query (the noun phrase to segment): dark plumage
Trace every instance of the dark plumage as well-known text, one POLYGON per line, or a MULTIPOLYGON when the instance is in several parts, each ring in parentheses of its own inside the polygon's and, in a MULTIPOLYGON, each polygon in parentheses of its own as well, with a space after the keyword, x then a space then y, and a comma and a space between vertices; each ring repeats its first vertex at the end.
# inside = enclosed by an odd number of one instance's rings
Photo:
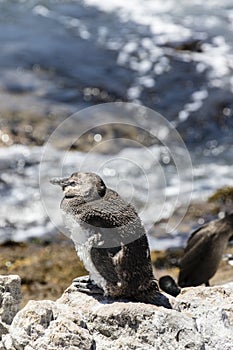
POLYGON ((210 222, 210 223, 200 228, 193 232, 189 239, 182 258, 180 262, 180 271, 178 281, 179 286, 183 287, 196 286, 205 283, 207 287, 209 284, 209 280, 216 272, 228 242, 233 236, 233 214, 230 214, 222 219, 210 222))
POLYGON ((175 281, 171 276, 167 275, 163 276, 159 279, 159 287, 165 292, 175 297, 180 294, 180 289, 177 285, 175 281))
POLYGON ((63 210, 66 223, 69 228, 79 256, 83 261, 86 268, 90 273, 90 278, 93 283, 103 290, 104 294, 114 298, 125 298, 145 302, 161 304, 161 296, 157 284, 153 276, 149 247, 145 231, 135 210, 131 205, 127 203, 114 191, 106 187, 103 181, 98 175, 91 173, 74 173, 68 178, 51 180, 51 183, 61 185, 65 196, 61 203, 61 209, 63 210))

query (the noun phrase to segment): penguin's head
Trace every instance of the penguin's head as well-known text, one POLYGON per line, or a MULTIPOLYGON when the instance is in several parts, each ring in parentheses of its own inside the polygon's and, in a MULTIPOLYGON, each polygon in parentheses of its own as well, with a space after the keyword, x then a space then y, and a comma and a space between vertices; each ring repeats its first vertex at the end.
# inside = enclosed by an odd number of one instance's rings
POLYGON ((106 187, 103 181, 97 174, 93 173, 75 172, 70 177, 64 178, 54 178, 49 181, 53 184, 61 186, 64 193, 66 199, 76 198, 80 200, 81 199, 88 202, 100 199, 104 196, 106 191, 106 187))

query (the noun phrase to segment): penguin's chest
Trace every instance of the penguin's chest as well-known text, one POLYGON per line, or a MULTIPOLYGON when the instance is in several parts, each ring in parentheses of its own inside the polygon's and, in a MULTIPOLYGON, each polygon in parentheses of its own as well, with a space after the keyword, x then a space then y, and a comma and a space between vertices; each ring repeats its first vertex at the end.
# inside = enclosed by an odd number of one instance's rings
POLYGON ((77 253, 79 257, 82 261, 86 269, 90 274, 90 279, 94 281, 98 286, 105 290, 106 285, 106 281, 101 275, 98 271, 98 267, 95 266, 92 260, 91 255, 91 249, 96 239, 98 234, 94 232, 90 229, 83 227, 70 215, 64 215, 65 219, 65 223, 71 233, 71 238, 74 242, 77 253))

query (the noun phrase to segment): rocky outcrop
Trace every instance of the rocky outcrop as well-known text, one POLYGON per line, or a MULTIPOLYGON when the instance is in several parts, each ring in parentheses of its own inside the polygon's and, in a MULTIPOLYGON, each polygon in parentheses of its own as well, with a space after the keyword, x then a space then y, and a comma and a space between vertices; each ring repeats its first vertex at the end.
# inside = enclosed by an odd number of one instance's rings
POLYGON ((100 296, 94 297, 78 292, 74 285, 70 286, 56 302, 46 300, 42 301, 30 301, 15 317, 9 329, 9 333, 2 336, 2 349, 7 350, 53 350, 57 349, 70 350, 83 350, 130 349, 145 350, 192 349, 207 350, 211 349, 232 350, 233 338, 233 282, 224 286, 210 287, 200 287, 183 289, 181 294, 177 298, 169 297, 173 309, 167 309, 148 304, 108 300, 100 296))
MULTIPOLYGON (((2 335, 8 333, 10 324, 11 324, 16 314, 20 310, 21 296, 21 282, 19 277, 14 275, 9 276, 0 276, 0 340, 2 337, 2 335)), ((0 348, 1 350, 1 345, 0 348)))

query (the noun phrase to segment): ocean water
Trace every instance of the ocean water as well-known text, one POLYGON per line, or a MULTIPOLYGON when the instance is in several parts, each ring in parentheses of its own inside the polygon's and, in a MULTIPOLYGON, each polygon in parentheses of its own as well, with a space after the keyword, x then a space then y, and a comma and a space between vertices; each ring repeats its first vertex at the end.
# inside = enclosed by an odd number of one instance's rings
POLYGON ((180 236, 179 225, 187 209, 187 204, 192 200, 197 202, 204 201, 214 190, 227 184, 233 186, 232 171, 232 165, 210 161, 206 164, 198 161, 193 167, 193 183, 190 177, 190 173, 183 170, 181 183, 174 166, 165 166, 161 160, 162 149, 157 146, 152 146, 146 149, 126 148, 117 155, 92 153, 88 154, 76 151, 68 152, 49 148, 49 155, 42 164, 41 159, 45 150, 41 147, 30 147, 17 145, 6 148, 0 148, 1 177, 0 184, 1 201, 0 224, 1 241, 10 240, 21 241, 33 237, 50 236, 60 231, 69 236, 67 229, 63 226, 62 217, 58 207, 62 197, 61 189, 51 185, 48 180, 55 176, 66 176, 78 170, 77 163, 83 171, 93 171, 102 176, 108 187, 117 190, 125 200, 132 203, 136 208, 147 230, 154 233, 153 223, 163 219, 167 219, 174 214, 175 210, 180 209, 174 222, 164 230, 164 225, 156 227, 156 238, 150 237, 152 248, 162 249, 172 246, 179 246, 184 244, 193 224, 180 236), (155 158, 161 166, 160 172, 155 166, 155 158), (64 160, 62 170, 57 166, 64 160), (176 203, 178 197, 180 202, 176 203))
MULTIPOLYGON (((225 0, 220 3, 214 0, 204 3, 198 0, 191 1, 183 0, 178 2, 174 0, 144 1, 140 0, 99 2, 95 0, 67 1, 13 1, 1 0, 0 5, 0 118, 8 111, 30 111, 39 115, 58 114, 69 115, 90 106, 101 103, 123 101, 149 107, 163 115, 178 131, 184 141, 192 161, 192 174, 183 168, 182 195, 176 203, 180 189, 176 168, 168 159, 162 145, 150 145, 145 148, 129 146, 119 148, 116 162, 116 154, 110 150, 108 154, 76 152, 66 152, 67 172, 73 172, 81 162, 87 170, 93 169, 93 164, 105 164, 97 169, 108 185, 116 189, 137 207, 145 226, 149 229, 154 222, 171 215, 177 207, 183 207, 184 212, 190 200, 205 200, 217 188, 227 185, 233 185, 233 155, 232 151, 233 109, 233 6, 232 1, 225 0), (149 178, 149 187, 143 187, 144 179, 149 178), (137 159, 141 160, 140 166, 134 166, 137 159)), ((47 187, 49 195, 48 214, 43 208, 44 196, 43 187, 50 175, 55 177, 57 164, 64 156, 64 151, 52 146, 50 150, 50 158, 45 164, 41 175, 41 158, 44 151, 43 147, 13 146, 0 149, 0 189, 1 195, 0 240, 13 239, 19 240, 56 233, 60 224, 50 211, 60 197, 47 187)), ((179 238, 179 228, 173 226, 166 246, 182 244, 179 238)), ((98 117, 88 116, 82 117, 82 125, 99 125, 98 117)), ((66 128, 63 137, 69 139, 71 130, 66 128)), ((153 125, 157 121, 152 118, 147 125, 153 125)), ((159 248, 163 243, 155 241, 159 248)), ((182 214, 175 223, 182 219, 182 214)))

